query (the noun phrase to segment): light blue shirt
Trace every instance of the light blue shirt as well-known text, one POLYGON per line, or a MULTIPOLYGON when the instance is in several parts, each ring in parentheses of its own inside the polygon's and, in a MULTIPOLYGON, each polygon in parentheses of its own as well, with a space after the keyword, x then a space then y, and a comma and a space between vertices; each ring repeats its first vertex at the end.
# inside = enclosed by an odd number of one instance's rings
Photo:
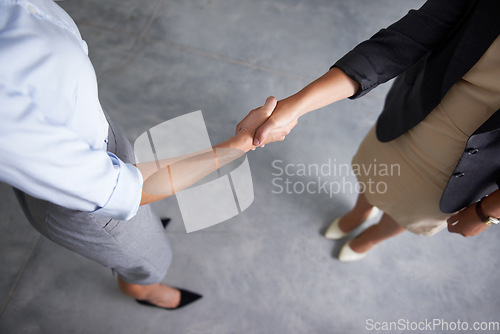
POLYGON ((136 214, 141 199, 142 177, 138 169, 132 165, 123 162, 113 154, 106 151, 107 145, 108 124, 99 102, 95 72, 88 57, 87 45, 82 39, 74 22, 64 10, 51 0, 0 0, 0 180, 5 182, 31 195, 71 209, 93 212, 116 219, 127 220, 136 214))

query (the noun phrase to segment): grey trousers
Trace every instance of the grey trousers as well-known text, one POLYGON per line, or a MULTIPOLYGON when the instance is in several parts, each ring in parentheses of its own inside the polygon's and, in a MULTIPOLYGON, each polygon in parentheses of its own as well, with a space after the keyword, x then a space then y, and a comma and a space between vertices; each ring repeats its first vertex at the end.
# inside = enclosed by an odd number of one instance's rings
MULTIPOLYGON (((159 218, 149 205, 141 206, 136 216, 127 221, 120 221, 92 213, 69 209, 41 199, 35 198, 17 189, 13 190, 30 224, 44 236, 54 242, 83 256, 115 270, 127 283, 146 285, 160 282, 166 274, 171 262, 172 254, 170 243, 159 218)), ((136 162, 132 146, 123 133, 107 116, 109 125, 108 144, 108 151, 112 152, 125 162, 136 162)))

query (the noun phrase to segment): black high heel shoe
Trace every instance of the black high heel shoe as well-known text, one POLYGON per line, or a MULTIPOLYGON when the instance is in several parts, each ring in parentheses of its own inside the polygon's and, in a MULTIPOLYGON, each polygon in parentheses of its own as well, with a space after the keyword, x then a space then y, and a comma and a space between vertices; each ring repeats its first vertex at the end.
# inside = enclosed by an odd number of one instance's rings
POLYGON ((140 300, 136 299, 137 302, 142 305, 154 307, 163 309, 168 310, 176 310, 192 303, 203 297, 203 296, 193 292, 186 290, 178 288, 176 288, 180 291, 181 295, 181 298, 180 302, 178 306, 174 308, 169 308, 163 307, 153 304, 148 301, 144 300, 140 300))
POLYGON ((167 226, 171 220, 171 218, 161 218, 161 222, 164 228, 165 230, 167 226))

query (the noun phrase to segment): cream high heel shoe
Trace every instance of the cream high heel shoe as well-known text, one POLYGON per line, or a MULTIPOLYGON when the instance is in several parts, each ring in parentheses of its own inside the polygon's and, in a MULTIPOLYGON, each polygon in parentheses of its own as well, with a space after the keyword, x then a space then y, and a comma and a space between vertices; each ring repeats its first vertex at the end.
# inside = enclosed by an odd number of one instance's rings
MULTIPOLYGON (((347 232, 343 232, 339 227, 340 216, 333 221, 327 229, 324 234, 325 238, 333 240, 341 239, 351 233, 353 231, 347 232)), ((375 217, 379 212, 378 208, 374 207, 373 207, 368 217, 361 224, 375 217)))
POLYGON ((348 240, 343 246, 340 251, 338 258, 340 261, 345 262, 352 262, 360 260, 364 258, 367 254, 367 252, 363 253, 359 253, 355 251, 351 248, 349 244, 351 240, 348 240))

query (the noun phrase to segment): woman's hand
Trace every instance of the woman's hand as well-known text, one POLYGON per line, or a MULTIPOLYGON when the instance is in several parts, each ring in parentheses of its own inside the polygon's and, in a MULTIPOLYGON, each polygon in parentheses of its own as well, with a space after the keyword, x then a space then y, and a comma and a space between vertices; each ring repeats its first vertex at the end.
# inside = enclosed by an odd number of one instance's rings
POLYGON ((270 95, 264 105, 251 111, 236 127, 236 134, 243 132, 251 136, 254 147, 263 146, 268 143, 284 140, 285 137, 297 123, 297 120, 300 115, 300 110, 297 103, 293 102, 293 96, 277 102, 275 98, 270 95))
POLYGON ((271 142, 282 141, 298 123, 298 119, 302 114, 302 110, 298 101, 294 96, 278 101, 275 109, 265 122, 256 129, 253 142, 253 146, 261 146, 271 142))
POLYGON ((235 136, 238 137, 244 138, 248 140, 253 149, 258 146, 262 146, 265 144, 255 145, 254 142, 254 138, 256 130, 263 124, 267 121, 275 109, 277 104, 277 100, 273 96, 269 96, 266 100, 265 104, 261 107, 254 109, 237 125, 236 130, 235 136))
MULTIPOLYGON (((448 226, 448 230, 453 233, 459 233, 465 237, 474 236, 482 232, 490 226, 482 222, 476 212, 476 202, 468 207, 451 216, 447 220, 448 226)), ((482 200, 481 205, 483 213, 487 216, 492 217, 500 217, 500 190, 496 190, 482 200)))
POLYGON ((465 237, 475 236, 488 228, 488 225, 481 221, 476 212, 475 207, 475 203, 451 216, 447 219, 448 227, 449 232, 454 233, 460 234, 465 237))

